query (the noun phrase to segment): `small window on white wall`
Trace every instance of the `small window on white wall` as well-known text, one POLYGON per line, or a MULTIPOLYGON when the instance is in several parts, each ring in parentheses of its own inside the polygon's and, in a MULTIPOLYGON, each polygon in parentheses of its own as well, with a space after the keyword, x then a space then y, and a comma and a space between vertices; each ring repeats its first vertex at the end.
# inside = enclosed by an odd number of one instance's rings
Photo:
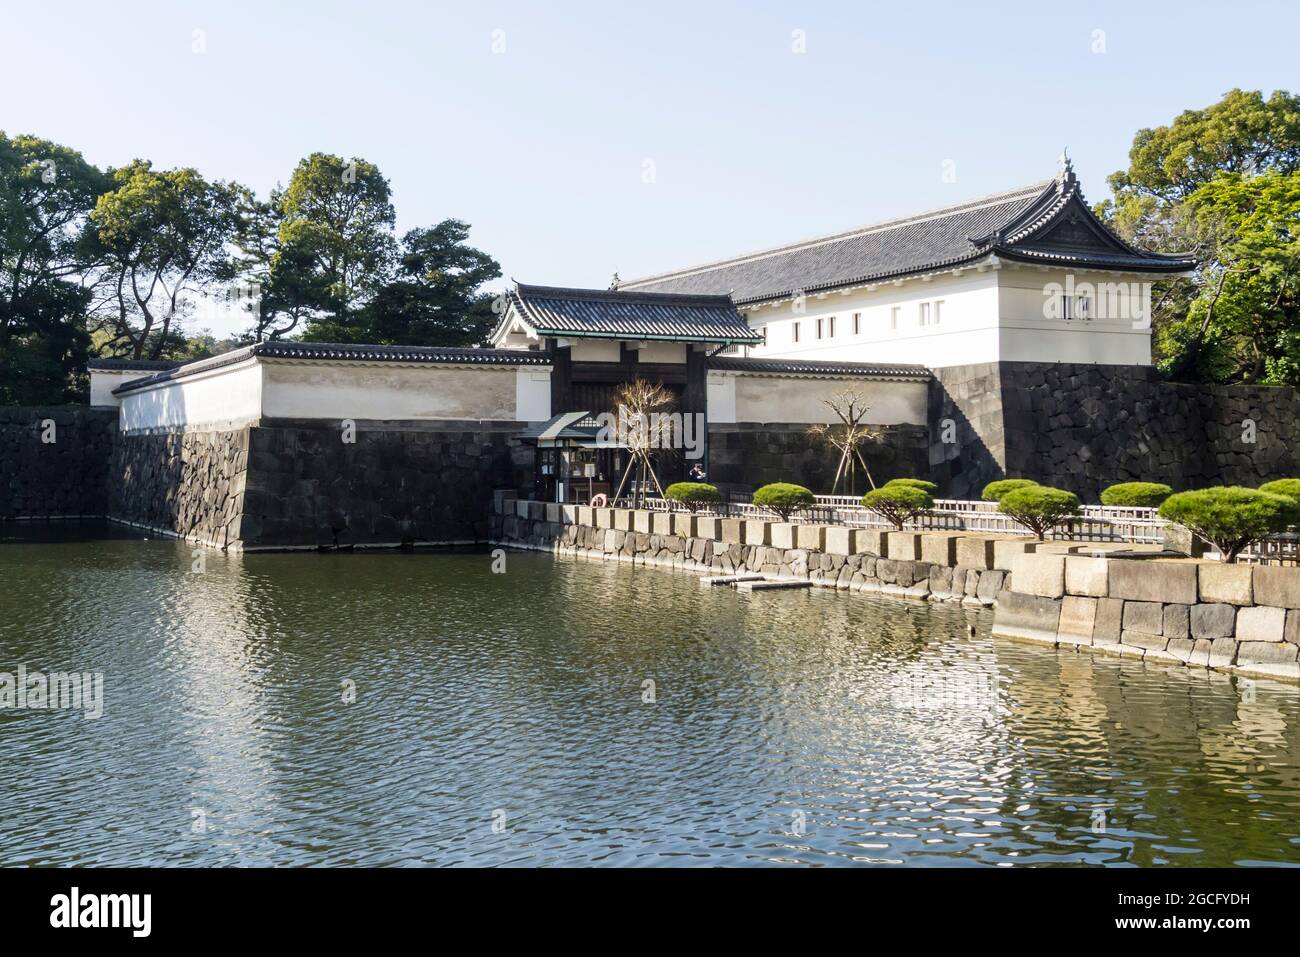
POLYGON ((860 334, 861 330, 861 313, 853 313, 852 320, 852 334, 856 336, 860 334))
POLYGON ((890 329, 894 330, 898 329, 901 312, 901 307, 896 306, 891 309, 890 320, 890 329))
POLYGON ((927 302, 919 303, 919 325, 924 327, 930 325, 931 308, 931 304, 927 302))
POLYGON ((824 320, 820 317, 816 319, 815 329, 816 339, 823 339, 824 329, 824 320))
POLYGON ((800 342, 800 323, 797 321, 792 324, 792 341, 796 343, 800 342))
POLYGON ((932 323, 935 325, 939 325, 941 321, 942 309, 945 301, 939 300, 933 303, 932 323))
POLYGON ((835 333, 836 317, 834 316, 830 316, 827 321, 828 325, 827 332, 827 337, 831 338, 835 337, 836 331, 835 333))

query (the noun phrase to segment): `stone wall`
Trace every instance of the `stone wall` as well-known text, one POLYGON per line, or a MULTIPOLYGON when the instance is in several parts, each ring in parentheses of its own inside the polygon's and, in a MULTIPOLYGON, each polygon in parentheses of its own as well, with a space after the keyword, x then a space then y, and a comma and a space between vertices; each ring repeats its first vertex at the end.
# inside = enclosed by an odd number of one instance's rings
POLYGON ((116 434, 116 411, 75 407, 0 407, 0 519, 87 516, 103 516, 108 512, 109 464, 116 434))
POLYGON ((949 533, 890 532, 842 527, 705 517, 679 513, 564 505, 517 500, 498 494, 493 519, 493 539, 498 544, 656 566, 704 574, 756 574, 776 580, 805 580, 816 586, 882 594, 919 601, 954 601, 989 607, 1006 583, 1006 573, 995 566, 1023 550, 1023 544, 949 533))
MULTIPOLYGON (((810 435, 808 425, 759 423, 720 424, 710 423, 708 429, 709 455, 709 481, 723 489, 749 490, 774 482, 791 482, 803 485, 819 493, 829 493, 840 458, 839 451, 810 435)), ((880 426, 881 437, 862 446, 872 476, 878 484, 896 477, 924 477, 928 470, 926 456, 927 433, 923 426, 880 426)), ((861 494, 869 489, 865 476, 859 476, 857 492, 861 494)))
POLYGON ((320 423, 273 423, 252 428, 249 446, 249 473, 242 529, 244 547, 271 547, 481 542, 487 539, 492 489, 503 487, 524 488, 532 482, 533 451, 515 438, 521 423, 472 422, 358 423, 354 443, 344 442, 338 426, 322 427, 320 423))
POLYGON ((1138 480, 1164 482, 1179 490, 1221 484, 1255 486, 1272 479, 1300 475, 1300 395, 1285 387, 1189 385, 1160 381, 1152 368, 1061 364, 1004 363, 1001 378, 1007 475, 1025 476, 1079 493, 1087 501, 1096 501, 1101 489, 1116 482, 1138 480))
POLYGON ((930 477, 947 497, 976 498, 986 482, 1002 477, 1025 477, 1078 493, 1087 502, 1097 502, 1100 490, 1116 482, 1140 480, 1164 482, 1179 490, 1221 484, 1257 485, 1275 478, 1300 475, 1300 394, 1285 387, 1195 385, 1163 382, 1150 367, 1006 362, 936 370, 931 384, 929 453, 930 477))
POLYGON ((1088 557, 1080 555, 1024 554, 1011 558, 1010 585, 998 596, 993 633, 1060 646, 1253 675, 1300 679, 1300 567, 1230 565, 1124 557, 1088 557))

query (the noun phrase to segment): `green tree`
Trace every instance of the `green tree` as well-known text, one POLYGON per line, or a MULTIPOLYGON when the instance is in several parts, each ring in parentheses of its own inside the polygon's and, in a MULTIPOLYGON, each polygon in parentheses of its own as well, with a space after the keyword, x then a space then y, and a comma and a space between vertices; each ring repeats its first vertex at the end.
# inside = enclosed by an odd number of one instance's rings
POLYGON ((1179 114, 1168 126, 1139 130, 1132 144, 1129 168, 1109 177, 1114 197, 1098 206, 1098 211, 1120 234, 1146 247, 1166 252, 1192 252, 1203 264, 1193 281, 1177 278, 1157 281, 1153 298, 1154 347, 1158 366, 1167 376, 1227 381, 1252 380, 1289 381, 1296 353, 1294 315, 1288 308, 1291 273, 1275 268, 1294 231, 1295 208, 1288 197, 1294 176, 1300 168, 1300 97, 1278 90, 1266 98, 1261 92, 1234 89, 1212 106, 1179 114), (1237 239, 1239 225, 1255 235, 1244 245, 1237 239), (1244 333, 1258 314, 1265 329, 1244 333), (1272 258, 1272 267, 1255 258, 1263 252, 1272 258), (1263 234, 1274 228, 1272 240, 1263 234))
POLYGON ((273 286, 285 302, 296 302, 308 320, 308 335, 320 342, 324 338, 312 326, 343 332, 330 334, 356 341, 347 329, 356 322, 360 309, 372 299, 389 274, 396 247, 393 231, 395 216, 389 184, 375 165, 357 157, 348 161, 330 154, 314 153, 298 163, 287 187, 272 200, 279 218, 276 245, 269 274, 268 294, 273 286))
POLYGON ((430 228, 412 230, 402 238, 402 252, 391 279, 380 288, 374 298, 347 324, 337 328, 325 323, 313 328, 308 338, 327 339, 330 335, 347 337, 344 341, 405 345, 467 346, 483 343, 497 321, 491 295, 480 292, 481 285, 502 275, 499 265, 489 255, 467 244, 469 224, 450 218, 430 228))
POLYGON ((100 196, 91 215, 95 258, 98 263, 98 287, 105 292, 99 314, 113 331, 114 350, 136 357, 158 358, 183 348, 183 337, 176 326, 183 308, 197 296, 212 293, 235 277, 236 267, 228 245, 237 232, 239 203, 245 191, 234 184, 208 181, 192 168, 156 172, 148 161, 138 160, 110 173, 114 188, 100 196))
POLYGON ((8 136, 0 131, 0 404, 49 404, 77 399, 84 387, 83 370, 90 339, 84 319, 91 295, 77 280, 83 265, 80 243, 90 211, 107 184, 103 174, 72 149, 29 135, 8 136))

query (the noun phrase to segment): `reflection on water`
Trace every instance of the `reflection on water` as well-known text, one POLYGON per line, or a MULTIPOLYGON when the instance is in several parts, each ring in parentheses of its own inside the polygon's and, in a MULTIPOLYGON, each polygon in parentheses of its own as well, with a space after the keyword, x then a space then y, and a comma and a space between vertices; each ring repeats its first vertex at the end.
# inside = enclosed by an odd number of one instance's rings
POLYGON ((700 589, 690 575, 513 553, 499 576, 486 554, 206 555, 206 572, 195 575, 190 545, 105 535, 100 527, 0 525, 0 669, 104 671, 105 716, 96 722, 58 711, 0 711, 0 864, 548 864, 1209 865, 1300 862, 1300 689, 1262 681, 1247 689, 1225 675, 1047 650, 988 637, 989 613, 811 590, 752 594, 700 589))

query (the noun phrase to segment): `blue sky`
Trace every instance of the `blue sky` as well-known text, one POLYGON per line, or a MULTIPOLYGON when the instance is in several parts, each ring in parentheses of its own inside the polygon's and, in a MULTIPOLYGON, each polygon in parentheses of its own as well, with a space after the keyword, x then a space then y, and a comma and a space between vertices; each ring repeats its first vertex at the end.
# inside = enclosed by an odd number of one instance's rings
POLYGON ((1217 100, 1227 89, 1297 88, 1293 43, 1300 21, 1294 3, 735 3, 400 3, 381 0, 301 3, 24 3, 0 2, 0 129, 64 141, 104 167, 144 155, 162 167, 195 166, 211 177, 241 181, 264 193, 288 176, 299 158, 314 150, 367 157, 391 179, 402 230, 453 216, 473 224, 472 241, 499 259, 507 277, 538 283, 605 286, 616 269, 625 279, 918 211, 1049 177, 1065 144, 1091 200, 1105 196, 1105 176, 1124 165, 1134 131, 1217 100), (804 31, 806 53, 793 52, 795 30, 804 31))

